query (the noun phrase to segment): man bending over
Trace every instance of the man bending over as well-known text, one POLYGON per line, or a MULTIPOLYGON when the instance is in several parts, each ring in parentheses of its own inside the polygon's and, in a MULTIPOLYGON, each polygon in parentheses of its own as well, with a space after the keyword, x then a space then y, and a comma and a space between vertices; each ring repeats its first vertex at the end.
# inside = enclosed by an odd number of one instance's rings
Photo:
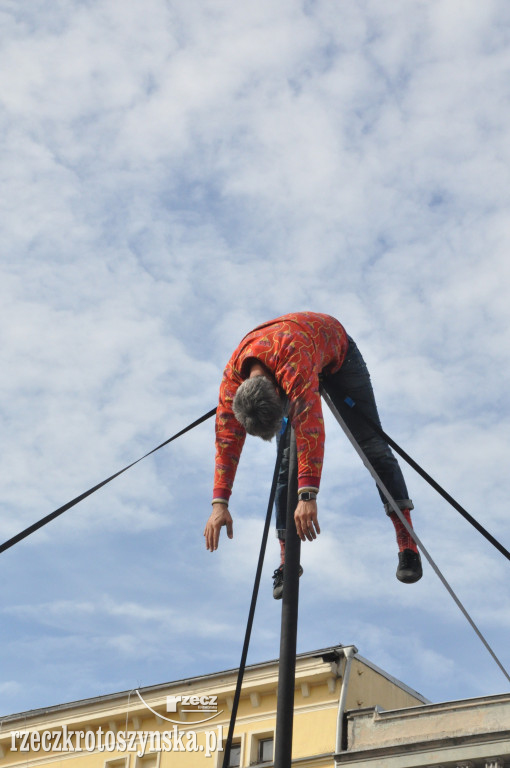
MULTIPOLYGON (((325 437, 319 386, 321 382, 372 466, 401 510, 407 522, 412 526, 410 512, 413 508, 399 464, 388 445, 343 401, 348 395, 356 402, 357 408, 380 426, 380 421, 367 368, 357 347, 338 320, 328 315, 310 312, 301 312, 285 315, 260 325, 242 339, 226 366, 221 384, 216 420, 216 457, 212 511, 205 528, 206 549, 217 550, 221 528, 225 525, 228 538, 233 538, 233 525, 228 506, 237 467, 247 432, 268 441, 279 432, 286 409, 295 433, 298 461, 298 502, 294 517, 299 539, 313 541, 320 532, 316 500, 319 490, 325 437)), ((422 576, 421 559, 415 543, 383 494, 379 491, 385 510, 395 526, 400 558, 395 576, 403 583, 417 582, 422 576)), ((280 474, 276 499, 277 530, 281 548, 281 563, 274 575, 274 597, 281 598, 285 557, 286 467, 284 458, 280 474)))

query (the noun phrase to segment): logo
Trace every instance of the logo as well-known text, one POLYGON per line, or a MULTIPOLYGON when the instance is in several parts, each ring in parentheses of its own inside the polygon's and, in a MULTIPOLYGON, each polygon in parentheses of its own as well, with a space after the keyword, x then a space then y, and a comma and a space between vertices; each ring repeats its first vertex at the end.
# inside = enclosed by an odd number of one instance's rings
MULTIPOLYGON (((198 714, 213 713, 209 716, 198 720, 191 721, 193 725, 210 721, 219 715, 223 710, 218 712, 217 695, 177 695, 177 696, 166 696, 166 711, 169 713, 177 713, 179 703, 181 714, 198 714)), ((154 710, 143 698, 139 690, 135 691, 144 706, 157 716, 169 722, 180 724, 187 722, 187 720, 172 719, 171 717, 166 717, 154 710)))

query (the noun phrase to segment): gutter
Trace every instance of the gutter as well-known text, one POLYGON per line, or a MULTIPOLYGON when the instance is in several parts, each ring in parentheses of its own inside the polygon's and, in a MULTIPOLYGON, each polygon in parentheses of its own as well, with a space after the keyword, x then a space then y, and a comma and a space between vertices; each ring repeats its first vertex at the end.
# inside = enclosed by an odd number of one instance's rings
MULTIPOLYGON (((336 737, 335 746, 335 754, 339 754, 343 750, 344 724, 344 717, 352 660, 357 651, 355 645, 342 648, 345 661, 344 665, 337 717, 336 737)), ((335 766, 339 764, 335 758, 335 766)))

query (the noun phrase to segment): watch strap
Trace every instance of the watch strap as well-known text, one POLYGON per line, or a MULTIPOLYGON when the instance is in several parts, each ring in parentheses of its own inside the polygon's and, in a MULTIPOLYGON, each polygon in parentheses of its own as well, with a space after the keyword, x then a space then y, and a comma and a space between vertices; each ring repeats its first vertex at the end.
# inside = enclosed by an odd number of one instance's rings
POLYGON ((300 501, 315 501, 317 497, 317 493, 309 491, 305 491, 301 492, 298 492, 298 496, 300 501))

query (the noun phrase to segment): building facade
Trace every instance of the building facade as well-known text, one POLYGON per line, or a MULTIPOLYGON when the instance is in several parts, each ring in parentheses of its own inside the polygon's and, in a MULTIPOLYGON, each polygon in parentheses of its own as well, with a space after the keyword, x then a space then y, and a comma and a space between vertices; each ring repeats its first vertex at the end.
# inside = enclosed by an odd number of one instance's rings
MULTIPOLYGON (((304 768, 344 766, 384 766, 398 768, 414 766, 473 768, 510 768, 510 726, 510 695, 431 705, 424 697, 359 655, 355 647, 338 645, 297 656, 292 764, 304 768)), ((41 768, 57 762, 62 768, 217 768, 223 765, 224 750, 237 678, 237 669, 2 717, 0 732, 0 768, 41 768)), ((278 660, 247 666, 236 722, 229 768, 265 767, 272 766, 276 715, 278 660)))
POLYGON ((348 750, 336 756, 337 766, 347 766, 351 768, 363 766, 386 766, 390 768, 510 768, 510 693, 492 696, 384 711, 377 707, 354 711, 348 713, 348 750))

